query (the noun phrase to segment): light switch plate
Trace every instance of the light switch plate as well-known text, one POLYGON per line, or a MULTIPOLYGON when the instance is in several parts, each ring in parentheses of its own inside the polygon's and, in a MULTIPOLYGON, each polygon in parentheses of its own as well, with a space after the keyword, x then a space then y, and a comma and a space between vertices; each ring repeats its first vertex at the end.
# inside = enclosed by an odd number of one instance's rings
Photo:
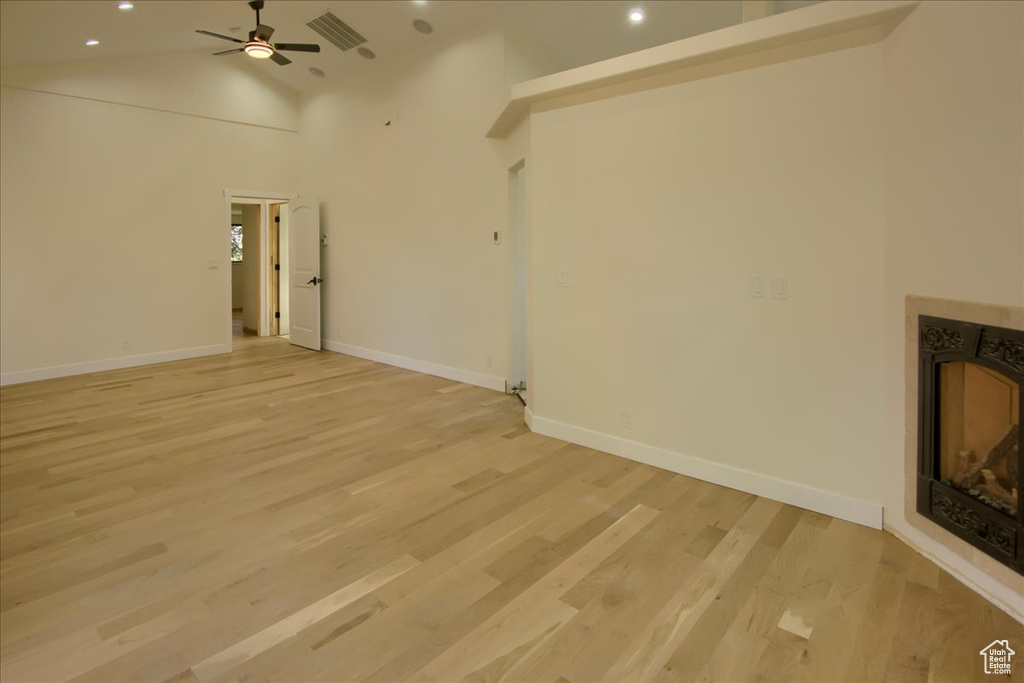
POLYGON ((556 286, 566 288, 570 287, 570 275, 568 271, 556 271, 556 286))
POLYGON ((752 276, 750 279, 750 297, 755 298, 764 298, 765 294, 765 280, 764 276, 752 276))
POLYGON ((777 277, 772 279, 772 298, 781 300, 788 299, 788 279, 779 277, 777 277))

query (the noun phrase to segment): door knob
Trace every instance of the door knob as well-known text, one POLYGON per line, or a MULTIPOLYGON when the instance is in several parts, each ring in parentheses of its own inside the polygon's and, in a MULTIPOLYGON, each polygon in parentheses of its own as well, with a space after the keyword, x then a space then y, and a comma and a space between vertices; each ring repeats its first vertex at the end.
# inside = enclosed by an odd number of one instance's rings
POLYGON ((316 285, 323 281, 323 279, 321 279, 316 276, 315 275, 312 279, 307 282, 307 284, 311 284, 315 286, 316 285))

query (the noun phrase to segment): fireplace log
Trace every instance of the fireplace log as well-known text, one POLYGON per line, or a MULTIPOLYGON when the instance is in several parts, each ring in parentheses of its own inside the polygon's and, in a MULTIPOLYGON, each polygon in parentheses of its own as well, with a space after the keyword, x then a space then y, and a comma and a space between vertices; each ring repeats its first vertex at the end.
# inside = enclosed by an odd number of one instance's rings
POLYGON ((1015 507, 1017 498, 1016 491, 1010 492, 1000 484, 997 478, 990 469, 983 469, 981 473, 985 481, 985 483, 977 488, 985 488, 990 495, 1001 500, 1008 506, 1012 508, 1015 507))
POLYGON ((958 451, 958 463, 956 475, 953 481, 958 485, 965 483, 980 469, 981 463, 977 461, 976 455, 973 450, 966 449, 958 451))
POLYGON ((1014 424, 1000 441, 989 453, 983 462, 964 479, 962 485, 969 489, 980 485, 983 477, 983 473, 986 469, 990 472, 1001 462, 1006 461, 1005 469, 1011 478, 1015 478, 1017 470, 1016 458, 1017 454, 1019 434, 1019 425, 1014 424))

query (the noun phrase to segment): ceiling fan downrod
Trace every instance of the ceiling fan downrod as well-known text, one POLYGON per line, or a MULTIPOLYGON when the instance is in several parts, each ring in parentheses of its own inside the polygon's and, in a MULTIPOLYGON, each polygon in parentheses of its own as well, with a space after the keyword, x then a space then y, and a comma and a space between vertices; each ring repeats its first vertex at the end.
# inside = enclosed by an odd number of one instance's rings
POLYGON ((264 6, 264 0, 250 0, 249 5, 256 13, 256 20, 257 26, 260 25, 260 11, 264 6))

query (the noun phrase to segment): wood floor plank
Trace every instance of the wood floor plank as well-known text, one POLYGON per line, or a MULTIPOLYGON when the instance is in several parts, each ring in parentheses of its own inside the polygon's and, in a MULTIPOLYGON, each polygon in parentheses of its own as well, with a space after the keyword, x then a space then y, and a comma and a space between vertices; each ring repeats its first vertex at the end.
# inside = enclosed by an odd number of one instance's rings
POLYGON ((240 338, 232 354, 0 388, 0 677, 6 683, 78 682, 361 681, 588 683, 595 681, 985 681, 977 651, 996 638, 1024 646, 1024 627, 890 535, 543 436, 525 429, 521 404, 512 396, 339 354, 310 352, 277 339, 240 338))
POLYGON ((780 503, 758 498, 715 549, 652 621, 644 628, 636 639, 636 647, 626 651, 604 676, 605 680, 652 680, 713 600, 718 590, 735 571, 782 507, 780 503))
MULTIPOLYGON (((695 538, 708 521, 716 516, 714 508, 700 503, 716 493, 716 487, 701 483, 692 497, 681 498, 635 537, 625 544, 562 596, 561 600, 577 608, 581 612, 547 643, 516 668, 510 680, 525 681, 540 679, 556 672, 572 680, 597 680, 603 673, 630 644, 633 636, 658 612, 700 562, 688 551, 689 539, 695 538)), ((731 497, 724 495, 723 503, 731 497)))
POLYGON ((638 505, 516 599, 425 667, 422 672, 436 679, 459 680, 484 668, 513 651, 519 650, 519 656, 525 656, 522 646, 529 643, 536 647, 576 614, 576 610, 557 599, 567 590, 593 570, 598 564, 631 538, 659 514, 656 510, 638 505))

